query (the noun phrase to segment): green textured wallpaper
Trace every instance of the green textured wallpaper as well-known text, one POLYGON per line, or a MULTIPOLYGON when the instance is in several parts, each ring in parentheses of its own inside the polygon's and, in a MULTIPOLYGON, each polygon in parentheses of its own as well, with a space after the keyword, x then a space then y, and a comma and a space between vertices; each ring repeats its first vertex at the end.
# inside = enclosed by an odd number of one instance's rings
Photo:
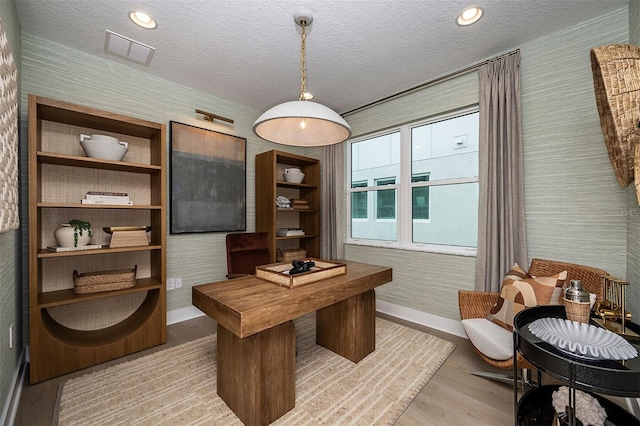
MULTIPOLYGON (((593 89, 589 53, 590 47, 615 42, 626 42, 628 35, 628 13, 627 8, 520 46, 522 95, 526 219, 529 257, 549 258, 595 266, 624 277, 626 266, 627 236, 627 219, 616 214, 627 207, 626 192, 617 185, 602 138, 593 89)), ((377 293, 380 300, 453 319, 459 319, 457 304, 457 289, 473 289, 475 258, 348 245, 345 250, 348 259, 372 262, 394 267, 394 283, 378 288, 377 293)), ((398 100, 371 107, 347 117, 356 135, 372 132, 400 122, 405 122, 477 101, 477 74, 471 73, 428 88, 398 100)))
POLYGON ((525 170, 525 198, 529 257, 556 259, 598 267, 620 277, 626 272, 626 218, 618 214, 626 207, 626 194, 616 181, 605 146, 596 105, 590 59, 590 48, 597 46, 628 41, 628 12, 626 8, 600 18, 583 23, 571 29, 545 37, 522 47, 522 105, 525 170))
MULTIPOLYGON (((626 278, 630 283, 627 293, 628 308, 637 319, 640 314, 640 213, 639 200, 635 192, 634 183, 627 190, 628 195, 627 212, 627 234, 628 232, 627 253, 626 278)), ((631 44, 640 45, 640 2, 636 1, 632 1, 629 10, 629 40, 631 44)), ((635 177, 640 180, 640 175, 635 177)))
MULTIPOLYGON (((20 246, 22 229, 0 233, 0 411, 13 387, 14 376, 17 371, 20 353, 22 349, 21 344, 22 339, 21 334, 22 327, 20 261, 20 246), (10 324, 14 324, 14 343, 13 350, 9 348, 8 336, 10 324)), ((0 3, 0 15, 5 33, 12 49, 12 54, 18 68, 18 78, 20 82, 21 63, 20 65, 21 50, 20 27, 18 21, 17 13, 14 2, 4 2, 0 3)))

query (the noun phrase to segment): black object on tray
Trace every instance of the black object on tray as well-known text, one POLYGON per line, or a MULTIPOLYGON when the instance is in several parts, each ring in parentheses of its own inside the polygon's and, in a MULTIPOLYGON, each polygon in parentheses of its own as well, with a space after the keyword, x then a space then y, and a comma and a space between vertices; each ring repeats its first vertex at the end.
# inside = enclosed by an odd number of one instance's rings
POLYGON ((292 263, 293 268, 289 271, 289 274, 292 275, 296 274, 311 271, 312 266, 315 266, 315 262, 311 261, 305 262, 301 260, 294 260, 292 263))

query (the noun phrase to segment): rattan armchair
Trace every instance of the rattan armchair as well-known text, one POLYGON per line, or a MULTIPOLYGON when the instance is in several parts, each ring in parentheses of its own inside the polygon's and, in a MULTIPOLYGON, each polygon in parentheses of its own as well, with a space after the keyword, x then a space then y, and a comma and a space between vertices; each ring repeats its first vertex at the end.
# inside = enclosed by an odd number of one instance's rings
MULTIPOLYGON (((546 260, 534 258, 531 262, 528 273, 533 276, 549 276, 567 270, 567 283, 571 280, 581 280, 585 289, 596 295, 596 301, 602 300, 604 296, 604 286, 602 277, 609 274, 602 270, 581 265, 550 260, 546 260)), ((460 290, 458 294, 461 320, 475 318, 485 318, 498 299, 499 293, 460 290)), ((490 358, 474 347, 479 356, 487 363, 499 369, 512 370, 514 366, 514 358, 499 360, 490 358)), ((518 369, 523 370, 534 368, 518 353, 515 360, 518 369)), ((472 374, 505 381, 513 379, 507 376, 478 372, 472 372, 472 374)))

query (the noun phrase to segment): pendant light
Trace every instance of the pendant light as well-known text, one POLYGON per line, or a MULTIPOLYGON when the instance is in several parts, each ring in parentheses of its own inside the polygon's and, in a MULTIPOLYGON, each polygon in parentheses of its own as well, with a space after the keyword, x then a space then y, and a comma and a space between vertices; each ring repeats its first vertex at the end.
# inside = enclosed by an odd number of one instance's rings
POLYGON ((313 17, 309 12, 299 12, 294 15, 294 20, 301 28, 301 86, 299 100, 286 102, 275 106, 263 113, 253 125, 254 133, 265 140, 286 145, 301 146, 318 146, 329 145, 341 142, 349 138, 351 134, 351 129, 347 122, 338 114, 329 108, 321 104, 309 101, 310 96, 306 91, 306 57, 305 53, 306 35, 305 27, 312 23, 313 17))

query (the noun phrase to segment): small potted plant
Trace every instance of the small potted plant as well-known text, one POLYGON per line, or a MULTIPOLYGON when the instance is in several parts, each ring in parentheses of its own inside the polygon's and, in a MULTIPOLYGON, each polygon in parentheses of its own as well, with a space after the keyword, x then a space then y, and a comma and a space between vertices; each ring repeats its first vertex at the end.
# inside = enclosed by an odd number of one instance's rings
POLYGON ((75 219, 63 224, 53 233, 60 247, 77 247, 87 245, 90 241, 92 237, 91 223, 75 219))

